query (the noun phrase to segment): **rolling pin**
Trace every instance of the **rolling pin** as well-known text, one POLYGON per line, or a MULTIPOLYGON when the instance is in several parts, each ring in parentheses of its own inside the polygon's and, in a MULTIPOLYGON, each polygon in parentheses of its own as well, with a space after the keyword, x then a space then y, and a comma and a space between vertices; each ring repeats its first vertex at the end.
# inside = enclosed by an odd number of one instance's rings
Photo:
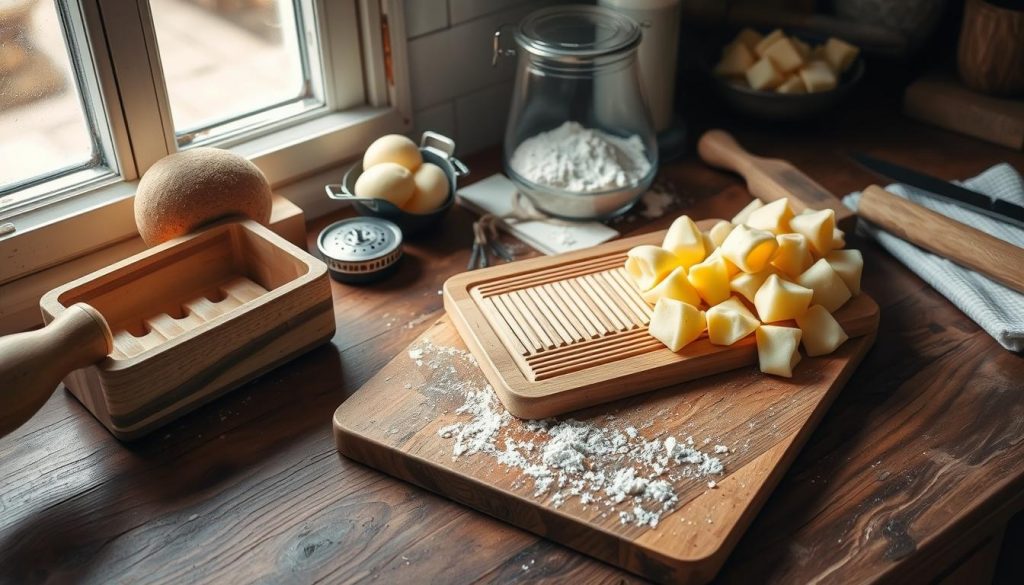
POLYGON ((898 237, 965 267, 976 271, 1019 292, 1024 293, 1024 250, 1014 245, 888 192, 879 186, 872 185, 863 190, 858 210, 860 216, 898 237))
POLYGON ((721 130, 709 130, 700 138, 697 147, 700 158, 709 165, 735 172, 744 177, 751 194, 766 202, 770 202, 788 196, 795 212, 805 209, 834 209, 837 227, 850 233, 855 226, 857 216, 829 191, 784 160, 758 157, 744 150, 729 133, 721 130))
POLYGON ((42 329, 0 337, 0 437, 9 433, 28 420, 46 402, 62 379, 75 370, 98 362, 113 350, 113 338, 105 319, 96 309, 86 303, 77 303, 68 308, 42 329))

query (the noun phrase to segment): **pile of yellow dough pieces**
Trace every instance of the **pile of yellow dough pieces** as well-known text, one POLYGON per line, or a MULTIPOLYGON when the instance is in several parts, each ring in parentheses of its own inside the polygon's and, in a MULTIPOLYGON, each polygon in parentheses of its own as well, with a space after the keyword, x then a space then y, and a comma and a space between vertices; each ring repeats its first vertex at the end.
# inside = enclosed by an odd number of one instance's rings
POLYGON ((743 29, 733 41, 724 47, 721 58, 714 70, 715 74, 731 80, 735 83, 763 91, 773 91, 784 94, 800 94, 827 91, 836 87, 840 76, 852 65, 859 53, 859 48, 832 36, 824 44, 813 47, 796 37, 788 37, 779 28, 764 36, 751 29, 743 29))
POLYGON ((443 169, 435 164, 423 162, 422 154, 414 142, 405 136, 394 134, 381 137, 372 143, 364 154, 363 163, 363 172, 357 180, 354 189, 356 196, 386 200, 407 212, 421 214, 428 213, 442 206, 448 197, 450 189, 449 179, 443 169))
POLYGON ((730 221, 720 221, 705 233, 686 215, 674 220, 661 246, 641 245, 628 252, 625 268, 647 303, 654 305, 648 332, 675 352, 707 332, 710 343, 727 346, 755 333, 761 372, 790 378, 794 367, 800 360, 800 343, 809 357, 829 354, 849 338, 832 314, 859 292, 863 261, 859 250, 845 249, 844 233, 835 227, 834 210, 793 212, 786 198, 765 204, 756 199, 730 221))

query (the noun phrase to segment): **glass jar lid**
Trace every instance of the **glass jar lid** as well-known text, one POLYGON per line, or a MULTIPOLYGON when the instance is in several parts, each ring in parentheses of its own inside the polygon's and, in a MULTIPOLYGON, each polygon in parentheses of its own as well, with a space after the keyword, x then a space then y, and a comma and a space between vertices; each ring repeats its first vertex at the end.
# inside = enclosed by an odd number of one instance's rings
POLYGON ((516 30, 515 41, 523 50, 538 56, 576 62, 628 51, 639 44, 641 37, 640 27, 635 21, 623 14, 602 7, 585 5, 570 5, 540 9, 526 16, 516 30))

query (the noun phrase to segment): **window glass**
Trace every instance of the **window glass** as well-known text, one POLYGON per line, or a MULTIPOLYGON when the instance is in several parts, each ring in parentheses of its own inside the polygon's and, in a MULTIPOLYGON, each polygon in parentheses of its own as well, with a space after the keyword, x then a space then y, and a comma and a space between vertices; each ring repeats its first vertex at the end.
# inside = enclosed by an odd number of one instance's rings
POLYGON ((81 168, 101 164, 90 120, 83 105, 78 79, 55 0, 0 0, 0 211, 22 201, 26 195, 17 193, 18 188, 81 168))
POLYGON ((183 145, 214 136, 219 132, 242 129, 291 115, 319 104, 312 98, 308 59, 304 43, 300 43, 299 8, 292 0, 151 0, 152 14, 178 143, 183 145))

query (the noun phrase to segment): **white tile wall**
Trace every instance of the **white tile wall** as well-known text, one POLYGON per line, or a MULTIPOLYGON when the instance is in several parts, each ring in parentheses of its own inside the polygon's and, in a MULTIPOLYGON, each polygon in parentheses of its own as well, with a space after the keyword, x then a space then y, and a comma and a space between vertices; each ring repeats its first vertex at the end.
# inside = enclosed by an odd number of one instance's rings
POLYGON ((436 130, 456 139, 458 155, 463 156, 500 142, 503 136, 511 92, 515 57, 501 59, 497 67, 491 66, 493 32, 502 24, 514 24, 531 11, 546 3, 532 0, 406 0, 406 13, 412 101, 414 112, 414 137, 417 141, 423 130, 436 130), (437 13, 437 7, 446 4, 448 11, 443 13, 444 25, 437 13))

